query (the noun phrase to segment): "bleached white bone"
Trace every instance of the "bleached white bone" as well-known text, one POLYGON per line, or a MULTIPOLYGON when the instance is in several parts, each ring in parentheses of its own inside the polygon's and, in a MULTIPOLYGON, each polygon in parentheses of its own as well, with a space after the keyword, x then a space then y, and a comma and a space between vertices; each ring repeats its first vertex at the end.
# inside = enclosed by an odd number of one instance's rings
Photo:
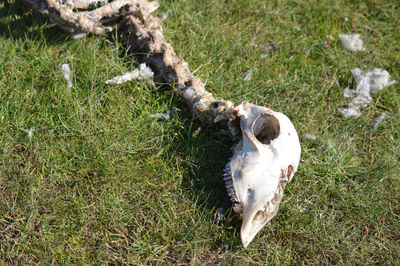
POLYGON ((122 84, 131 80, 137 79, 140 80, 146 80, 151 82, 149 83, 153 83, 152 79, 154 75, 152 71, 146 64, 142 63, 139 67, 134 70, 130 72, 125 73, 122 75, 113 77, 113 78, 104 82, 107 84, 122 84))
POLYGON ((297 169, 299 162, 301 150, 299 139, 296 131, 290 120, 284 115, 278 112, 273 111, 268 108, 254 105, 244 101, 238 108, 240 118, 240 122, 243 138, 236 146, 233 157, 227 166, 225 180, 229 195, 232 201, 236 203, 235 211, 241 213, 243 220, 241 231, 241 238, 243 246, 246 247, 269 220, 273 218, 277 211, 286 185, 292 178, 297 169))

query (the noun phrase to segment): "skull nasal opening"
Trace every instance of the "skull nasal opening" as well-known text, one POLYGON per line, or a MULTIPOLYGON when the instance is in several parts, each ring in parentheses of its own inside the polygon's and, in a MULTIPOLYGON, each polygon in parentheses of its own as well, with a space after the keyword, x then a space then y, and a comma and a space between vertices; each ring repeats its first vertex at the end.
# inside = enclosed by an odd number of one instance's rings
POLYGON ((280 124, 277 118, 269 114, 260 114, 256 119, 253 124, 253 133, 259 142, 263 143, 264 144, 270 144, 270 142, 279 136, 280 132, 280 124))

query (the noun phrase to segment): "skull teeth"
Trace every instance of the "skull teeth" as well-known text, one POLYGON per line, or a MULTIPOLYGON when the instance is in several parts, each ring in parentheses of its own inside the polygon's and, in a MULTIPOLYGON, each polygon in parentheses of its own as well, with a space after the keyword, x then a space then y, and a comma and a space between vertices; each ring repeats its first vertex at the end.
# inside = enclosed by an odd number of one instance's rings
POLYGON ((226 184, 226 188, 230 189, 233 188, 233 183, 231 182, 227 183, 226 184))
POLYGON ((223 177, 224 181, 232 181, 231 177, 227 175, 226 175, 223 177))
POLYGON ((225 184, 225 188, 226 186, 227 193, 232 203, 238 201, 237 198, 236 193, 234 189, 232 177, 230 168, 230 164, 228 163, 224 169, 223 180, 224 178, 225 184))

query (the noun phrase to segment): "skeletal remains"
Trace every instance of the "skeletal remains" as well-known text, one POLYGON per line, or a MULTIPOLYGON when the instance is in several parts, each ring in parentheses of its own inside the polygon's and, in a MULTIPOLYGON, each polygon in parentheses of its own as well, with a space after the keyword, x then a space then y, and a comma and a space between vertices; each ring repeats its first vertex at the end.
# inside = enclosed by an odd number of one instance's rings
POLYGON ((160 19, 150 14, 159 7, 158 1, 150 2, 143 0, 118 0, 112 1, 100 0, 25 0, 29 5, 42 14, 47 16, 61 27, 72 33, 82 33, 102 34, 115 29, 120 35, 127 50, 135 54, 139 62, 146 63, 154 73, 154 81, 158 84, 170 84, 175 90, 176 95, 182 97, 189 107, 195 117, 206 127, 212 126, 220 129, 233 138, 241 140, 235 145, 233 157, 226 166, 224 178, 230 202, 229 206, 225 204, 216 211, 220 215, 224 215, 230 206, 243 219, 241 230, 241 238, 243 246, 247 247, 252 240, 265 224, 274 217, 278 210, 285 186, 292 178, 298 167, 300 156, 300 145, 297 133, 291 122, 286 116, 267 107, 259 106, 244 102, 236 106, 230 101, 218 100, 205 90, 205 86, 201 80, 191 74, 187 63, 176 55, 171 45, 165 40, 160 19))

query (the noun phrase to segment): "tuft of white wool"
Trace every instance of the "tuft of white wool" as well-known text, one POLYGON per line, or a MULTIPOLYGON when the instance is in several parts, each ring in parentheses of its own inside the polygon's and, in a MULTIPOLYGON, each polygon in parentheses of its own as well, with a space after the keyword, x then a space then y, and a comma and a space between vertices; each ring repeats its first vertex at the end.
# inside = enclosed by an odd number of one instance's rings
POLYGON ((347 87, 343 90, 343 96, 347 98, 352 98, 356 96, 357 95, 355 91, 350 89, 351 88, 347 87))
POLYGON ((244 81, 248 81, 251 80, 253 72, 252 70, 248 70, 245 74, 244 81))
POLYGON ((163 21, 166 20, 171 12, 171 10, 167 10, 161 17, 160 19, 163 21))
POLYGON ((65 80, 66 80, 66 84, 68 89, 72 87, 72 72, 68 64, 62 64, 61 69, 63 75, 65 80))
POLYGON ((32 138, 33 134, 33 130, 34 132, 33 128, 30 128, 27 132, 29 138, 32 138))
POLYGON ((382 121, 386 118, 386 113, 384 112, 382 113, 378 116, 378 117, 374 119, 372 124, 373 128, 377 128, 382 121))
POLYGON ((353 51, 364 51, 365 49, 363 46, 363 40, 360 38, 360 34, 340 34, 339 37, 344 48, 353 51))
POLYGON ((104 82, 107 84, 122 84, 124 83, 135 79, 140 80, 146 80, 152 82, 152 77, 153 79, 154 74, 150 68, 144 63, 141 63, 139 67, 132 71, 119 76, 114 77, 111 79, 104 82))
POLYGON ((317 136, 313 134, 306 133, 305 135, 304 133, 303 139, 311 141, 315 141, 317 140, 317 136))
POLYGON ((390 75, 387 71, 382 69, 376 68, 369 72, 363 72, 360 68, 356 68, 351 70, 352 73, 356 80, 357 86, 355 90, 352 90, 348 88, 343 89, 343 93, 344 97, 352 98, 351 102, 349 103, 347 108, 340 108, 338 109, 341 114, 346 117, 359 117, 361 114, 361 109, 366 107, 372 100, 371 94, 381 90, 386 87, 392 85, 397 82, 394 80, 390 80, 390 75))

